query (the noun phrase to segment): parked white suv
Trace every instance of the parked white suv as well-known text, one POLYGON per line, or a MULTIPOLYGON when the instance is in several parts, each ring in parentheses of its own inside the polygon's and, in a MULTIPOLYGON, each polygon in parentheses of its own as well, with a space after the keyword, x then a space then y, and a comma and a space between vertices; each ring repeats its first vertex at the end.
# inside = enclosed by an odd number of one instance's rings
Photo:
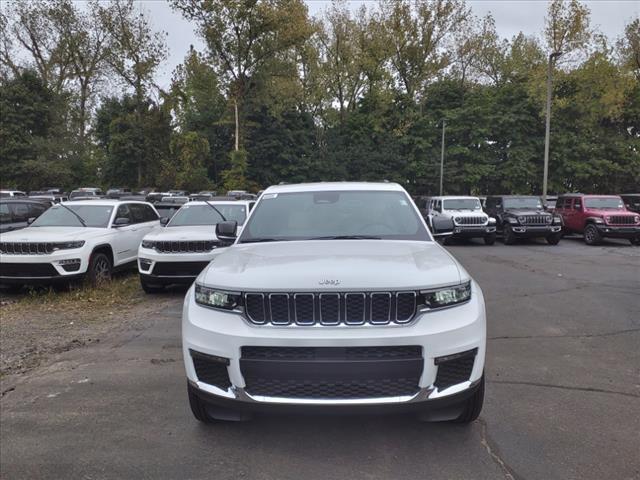
POLYGON ((240 230, 255 202, 251 201, 192 201, 182 206, 170 219, 162 218, 167 227, 156 229, 142 240, 138 254, 138 266, 142 288, 148 293, 160 292, 166 285, 177 284, 191 284, 213 257, 217 248, 221 246, 215 234, 215 224, 224 221, 236 221, 240 230))
POLYGON ((143 237, 159 224, 159 217, 153 206, 145 202, 126 202, 115 200, 89 200, 85 201, 62 202, 50 208, 24 229, 0 235, 0 284, 11 285, 17 288, 25 284, 66 282, 86 277, 93 284, 109 279, 114 268, 122 268, 135 265, 139 244, 143 237))
POLYGON ((479 198, 471 196, 437 196, 430 199, 427 203, 427 220, 431 228, 433 219, 438 217, 451 219, 453 223, 454 227, 452 236, 447 238, 483 238, 486 245, 494 245, 496 238, 496 220, 488 215, 484 212, 479 198))
MULTIPOLYGON (((343 411, 351 407, 364 411, 391 410, 417 412, 422 420, 449 420, 467 423, 478 417, 483 401, 486 333, 484 297, 478 285, 452 256, 434 240, 413 201, 400 185, 388 183, 320 183, 270 187, 263 193, 234 245, 217 251, 208 267, 204 269, 186 295, 183 311, 182 340, 190 405, 195 418, 206 423, 218 419, 243 419, 254 410, 279 410, 288 413, 311 407, 343 411)), ((218 239, 234 239, 235 222, 221 222, 216 227, 218 239)))

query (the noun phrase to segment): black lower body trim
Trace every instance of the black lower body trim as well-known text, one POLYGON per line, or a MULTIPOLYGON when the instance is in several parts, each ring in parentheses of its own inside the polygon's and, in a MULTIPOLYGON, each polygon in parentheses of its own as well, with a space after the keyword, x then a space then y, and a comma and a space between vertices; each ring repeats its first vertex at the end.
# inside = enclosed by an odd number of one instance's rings
POLYGON ((181 285, 191 285, 195 280, 197 276, 161 276, 149 274, 140 273, 141 280, 150 285, 156 286, 181 285))

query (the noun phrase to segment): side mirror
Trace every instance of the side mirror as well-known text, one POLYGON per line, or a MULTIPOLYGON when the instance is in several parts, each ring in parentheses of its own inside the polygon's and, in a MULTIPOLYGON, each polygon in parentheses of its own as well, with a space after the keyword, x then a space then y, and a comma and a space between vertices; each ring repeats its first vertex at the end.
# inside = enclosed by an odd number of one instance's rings
POLYGON ((221 241, 227 243, 232 243, 236 240, 237 236, 237 221, 225 221, 217 224, 215 229, 216 237, 221 241))
POLYGON ((441 237, 453 235, 454 227, 453 219, 449 217, 433 217, 431 222, 432 230, 432 235, 435 237, 441 237))
POLYGON ((30 225, 36 220, 36 217, 31 217, 27 219, 27 224, 30 225))
POLYGON ((166 226, 168 223, 170 219, 169 217, 161 217, 160 220, 160 225, 162 226, 166 226))
POLYGON ((120 217, 116 218, 113 224, 114 227, 118 227, 125 226, 130 224, 130 220, 128 218, 124 217, 120 217))

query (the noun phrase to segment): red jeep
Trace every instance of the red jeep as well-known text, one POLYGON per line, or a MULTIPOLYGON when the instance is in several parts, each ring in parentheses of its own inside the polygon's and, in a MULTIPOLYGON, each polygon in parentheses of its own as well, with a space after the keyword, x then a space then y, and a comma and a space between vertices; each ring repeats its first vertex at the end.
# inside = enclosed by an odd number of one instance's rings
POLYGON ((563 218, 565 232, 583 234, 585 241, 588 245, 598 245, 604 237, 618 238, 626 238, 634 245, 640 245, 640 215, 626 209, 621 197, 613 195, 566 194, 558 197, 555 213, 563 218))

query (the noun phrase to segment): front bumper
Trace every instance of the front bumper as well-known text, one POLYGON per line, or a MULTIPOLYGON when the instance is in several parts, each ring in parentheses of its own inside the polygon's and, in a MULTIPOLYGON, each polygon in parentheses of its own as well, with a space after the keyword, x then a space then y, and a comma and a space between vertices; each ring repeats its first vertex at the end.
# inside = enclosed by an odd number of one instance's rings
POLYGON ((153 249, 149 249, 140 247, 138 251, 138 270, 141 278, 151 284, 163 285, 178 284, 190 285, 214 257, 215 249, 209 252, 195 253, 160 253, 153 249))
POLYGON ((601 236, 605 237, 614 238, 621 238, 625 239, 640 238, 640 226, 616 226, 604 224, 595 224, 601 236))
POLYGON ((562 229, 562 225, 534 226, 529 226, 516 224, 512 224, 511 227, 512 231, 517 237, 522 238, 526 238, 545 237, 550 235, 557 234, 561 233, 562 229))
POLYGON ((453 237, 464 238, 485 237, 496 233, 496 225, 476 225, 472 226, 468 225, 455 225, 453 232, 453 237))
POLYGON ((86 247, 81 248, 55 251, 49 254, 27 255, 0 254, 0 284, 47 284, 72 281, 83 277, 86 273, 90 256, 90 252, 85 251, 86 247), (80 260, 72 265, 62 265, 74 260, 80 260))
POLYGON ((193 388, 204 396, 218 400, 222 403, 245 407, 249 405, 261 406, 292 405, 303 407, 364 407, 421 404, 437 400, 446 403, 449 398, 453 403, 465 392, 472 392, 483 375, 486 341, 486 322, 483 296, 476 284, 472 283, 472 300, 463 305, 438 311, 422 313, 410 324, 399 326, 366 326, 338 327, 320 326, 304 327, 300 326, 280 327, 251 325, 240 315, 200 307, 195 303, 193 286, 187 293, 183 309, 182 332, 183 355, 187 377, 193 388), (248 392, 241 365, 241 347, 384 347, 416 345, 421 347, 423 364, 418 384, 418 391, 409 395, 384 396, 369 398, 294 398, 254 395, 248 392), (468 378, 442 389, 435 386, 438 370, 437 359, 473 350, 475 358, 468 378), (200 380, 196 373, 192 351, 225 359, 230 386, 224 389, 200 380))

